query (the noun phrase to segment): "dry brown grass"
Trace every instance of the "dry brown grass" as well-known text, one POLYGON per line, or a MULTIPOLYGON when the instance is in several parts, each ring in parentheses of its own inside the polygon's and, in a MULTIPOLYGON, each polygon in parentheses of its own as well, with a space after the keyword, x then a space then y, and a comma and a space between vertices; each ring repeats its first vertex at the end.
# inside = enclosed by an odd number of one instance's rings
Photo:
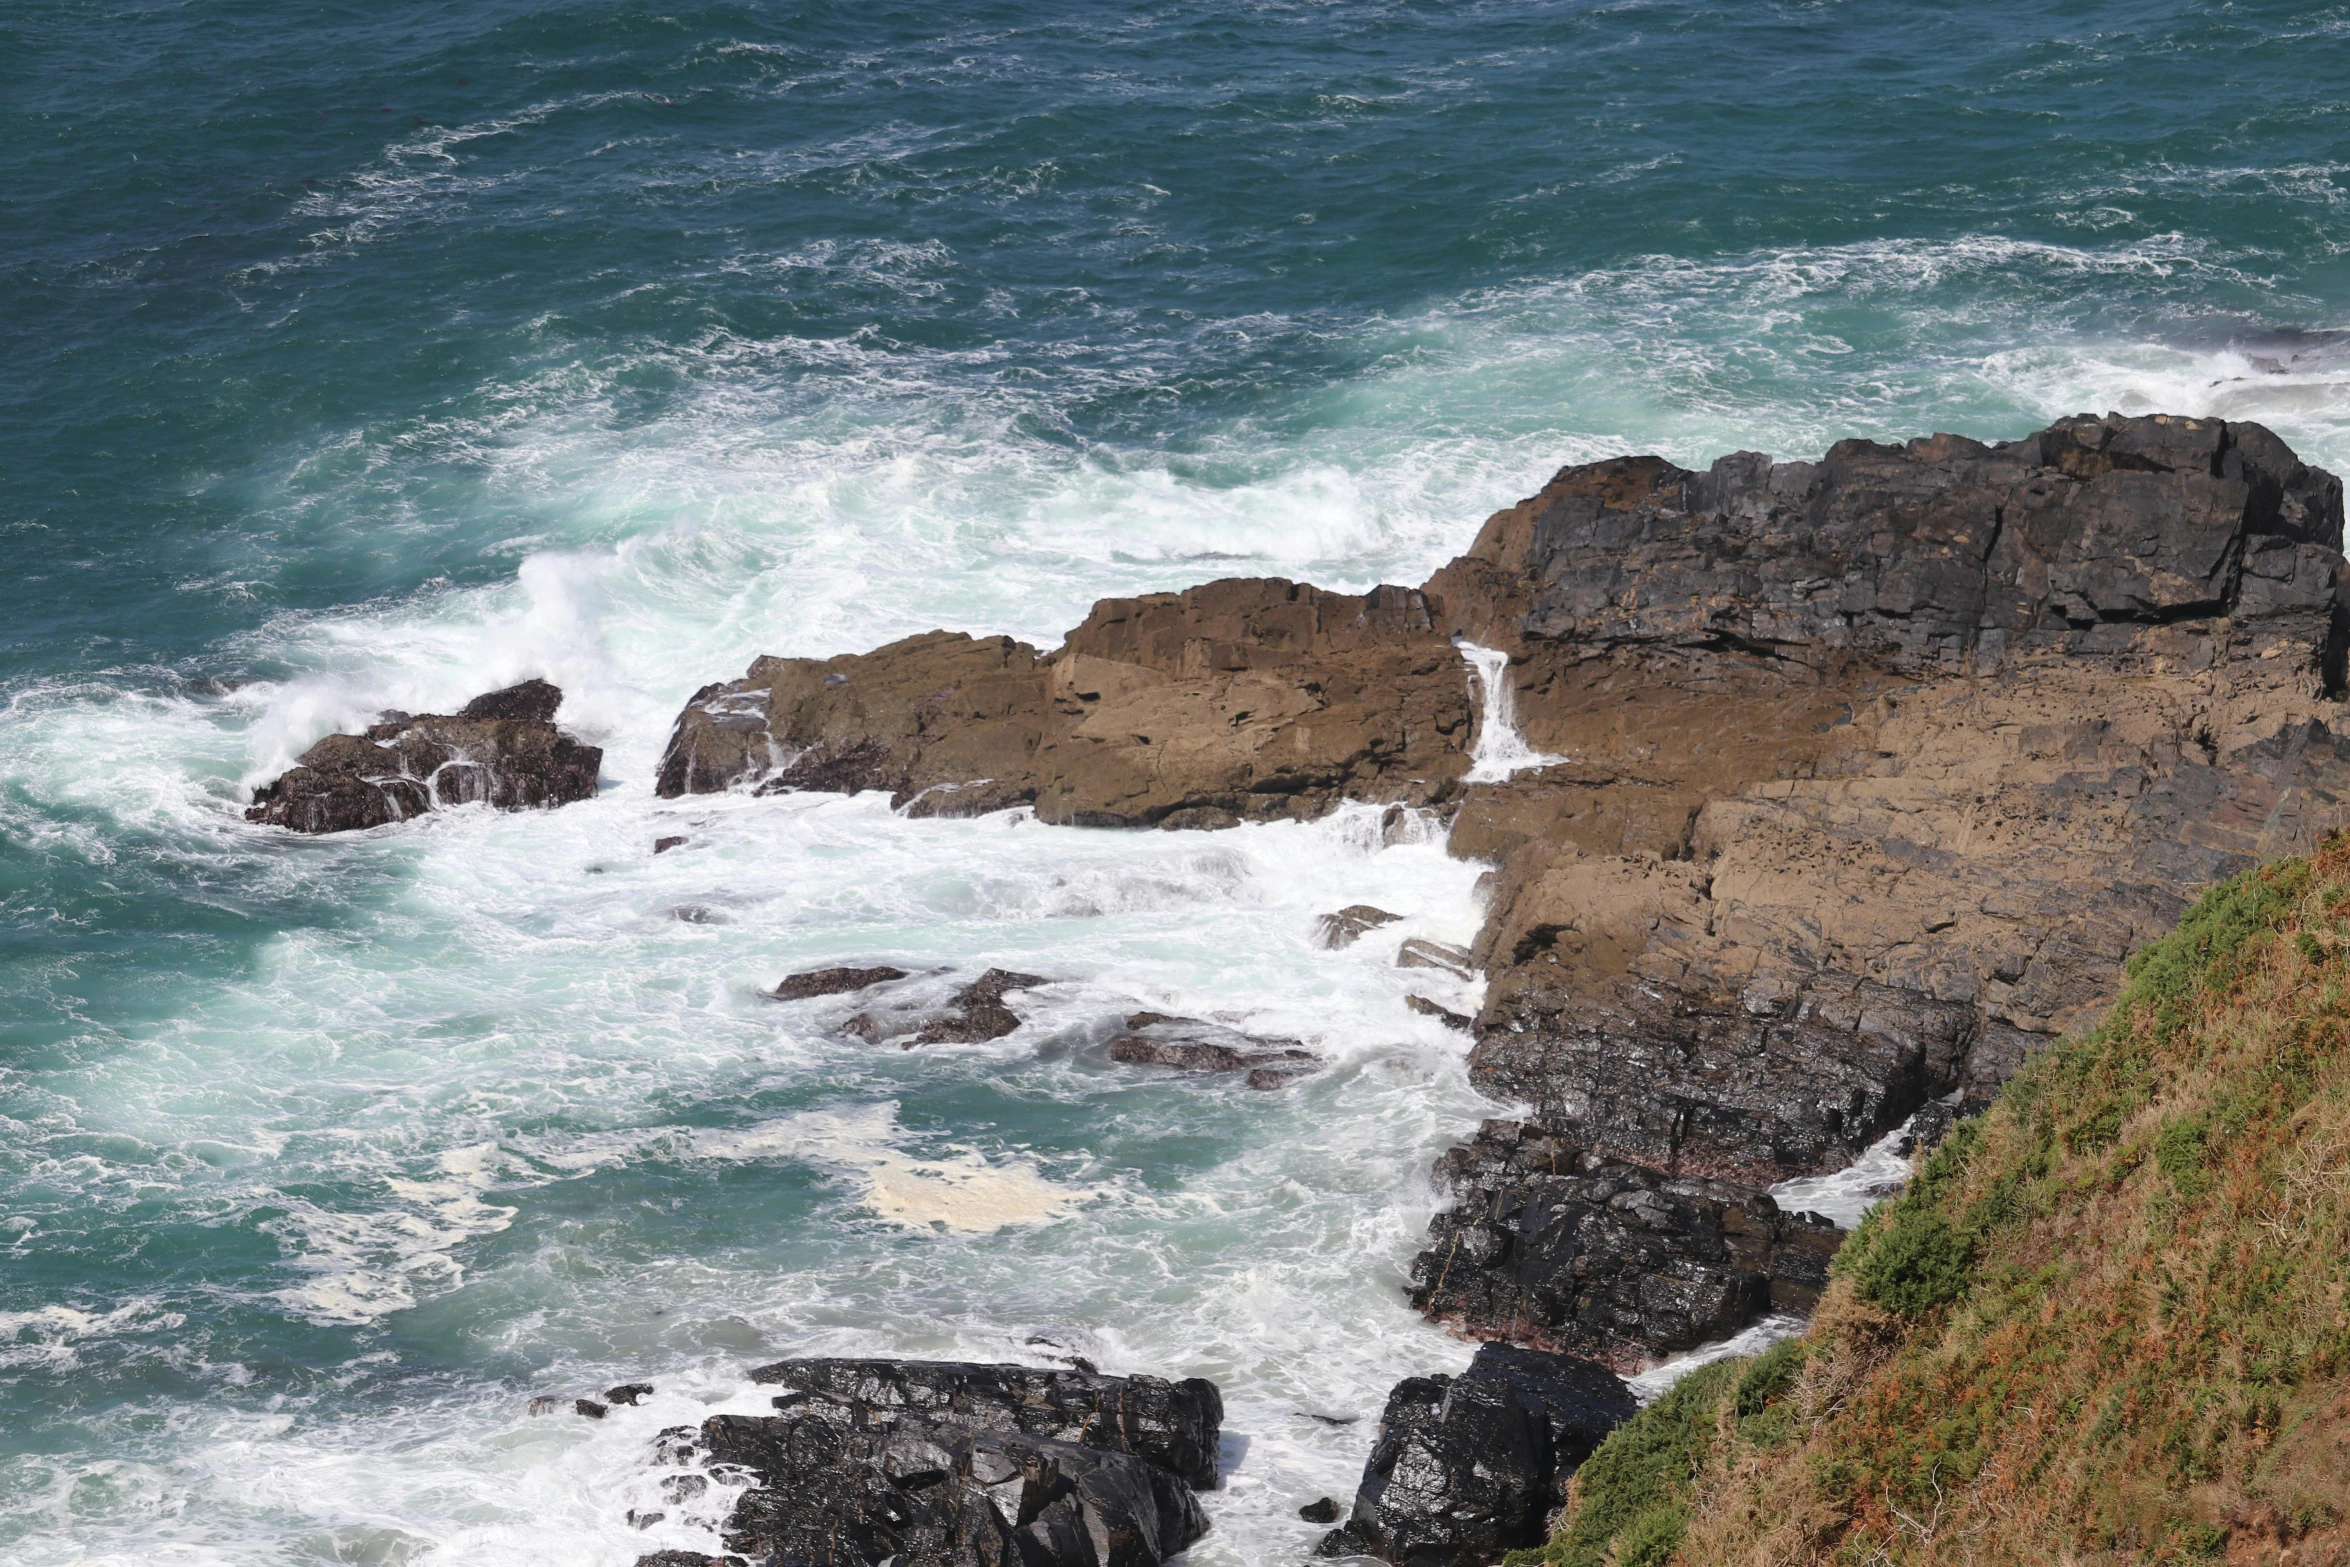
POLYGON ((2283 862, 2214 891, 2168 940, 2133 962, 2131 987, 2103 1026, 2038 1063, 1851 1242, 1810 1334, 1811 1356, 1792 1393, 1797 1420, 1771 1444, 1716 1442, 1677 1560, 1695 1567, 2168 1562, 2350 1564, 2350 986, 2350 845, 2337 839, 2308 861, 2283 862), (1930 1277, 1937 1259, 1956 1261, 1960 1283, 1945 1289, 1930 1277))

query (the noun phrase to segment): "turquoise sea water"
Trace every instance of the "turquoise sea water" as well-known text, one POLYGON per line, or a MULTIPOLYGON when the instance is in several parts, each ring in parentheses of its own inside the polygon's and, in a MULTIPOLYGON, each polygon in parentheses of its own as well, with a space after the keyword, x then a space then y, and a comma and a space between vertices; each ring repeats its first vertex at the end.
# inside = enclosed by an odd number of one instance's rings
POLYGON ((1473 931, 1475 870, 1352 811, 1315 826, 1131 837, 1022 822, 907 823, 871 799, 653 801, 651 765, 682 698, 762 652, 827 654, 938 625, 1054 639, 1096 598, 1241 571, 1353 586, 1419 579, 1559 464, 1634 448, 1697 463, 1741 446, 1798 456, 1846 435, 2017 434, 2063 412, 2159 408, 2265 420, 2315 460, 2350 469, 2350 7, 1952 4, 407 5, 293 6, 22 4, 0 20, 0 1554, 22 1563, 611 1562, 712 1536, 648 1489, 650 1432, 747 1399, 741 1367, 792 1350, 1090 1356, 1108 1369, 1215 1375, 1232 1401, 1232 1474, 1197 1562, 1288 1561, 1312 1539, 1295 1504, 1351 1485, 1387 1383, 1466 1358, 1400 1304, 1432 1154, 1492 1110, 1466 1088, 1457 1037, 1401 1010, 1395 940, 1473 931), (302 843, 242 823, 244 792, 319 735, 391 706, 424 711, 530 674, 566 688, 565 722, 608 749, 600 799, 544 816, 452 815, 371 836, 302 843), (882 1056, 754 993, 790 970, 855 957, 1048 973, 1032 1026, 998 1044, 882 1056), (1103 1027, 1139 1002, 1310 1039, 1335 1068, 1280 1096, 1153 1080, 1101 1058, 1103 1027), (662 1394, 603 1423, 527 1416, 527 1399, 643 1376, 662 1394), (1364 900, 1411 918, 1346 953, 1311 946, 1313 914, 1364 900))

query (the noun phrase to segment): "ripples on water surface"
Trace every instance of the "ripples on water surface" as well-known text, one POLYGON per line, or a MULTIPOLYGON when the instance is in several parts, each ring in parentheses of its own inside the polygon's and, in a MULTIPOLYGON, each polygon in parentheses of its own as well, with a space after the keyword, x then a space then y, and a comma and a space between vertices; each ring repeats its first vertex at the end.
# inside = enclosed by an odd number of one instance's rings
POLYGON ((1242 571, 1353 586, 1418 579, 1560 463, 1635 448, 1684 460, 1947 428, 1997 438, 2086 407, 2261 418, 2319 460, 2345 467, 2345 12, 2291 6, 1235 5, 931 8, 409 6, 388 14, 198 4, 25 7, 3 19, 0 538, 0 1539, 17 1562, 536 1562, 552 1529, 583 1563, 709 1540, 677 1518, 640 1535, 645 1435, 735 1400, 747 1360, 798 1350, 1085 1357, 1223 1382, 1237 1460, 1199 1561, 1281 1561, 1311 1539, 1293 1506, 1351 1484, 1388 1382, 1466 1358, 1400 1304, 1432 1155, 1489 1110, 1465 1086, 1458 1038, 1402 1010, 1395 941, 1472 932, 1474 873, 1425 840, 1385 847, 1374 816, 1172 837, 896 819, 873 799, 652 801, 651 762, 684 695, 762 652, 835 653, 937 625, 1052 639, 1096 598, 1242 571), (567 722, 609 749, 603 797, 546 817, 461 812, 372 837, 296 843, 242 825, 242 792, 326 730, 390 706, 429 710, 530 673, 564 685, 567 722), (1047 973, 1031 1026, 995 1045, 878 1054, 754 993, 791 969, 863 958, 1047 973), (1104 1024, 1137 1003, 1309 1038, 1336 1066, 1284 1095, 1167 1081, 1105 1062, 1104 1024), (604 1423, 526 1417, 525 1400, 645 1374, 660 1399, 604 1423), (1360 900, 1413 916, 1344 953, 1311 947, 1312 916, 1360 900))

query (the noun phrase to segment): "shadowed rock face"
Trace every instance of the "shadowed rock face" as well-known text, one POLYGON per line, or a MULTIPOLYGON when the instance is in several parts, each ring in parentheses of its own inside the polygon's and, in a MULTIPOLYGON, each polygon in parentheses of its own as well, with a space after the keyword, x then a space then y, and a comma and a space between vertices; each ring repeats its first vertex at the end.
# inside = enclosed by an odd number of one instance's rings
POLYGON ((603 752, 562 735, 552 721, 563 694, 546 681, 533 680, 476 698, 456 715, 389 715, 360 735, 332 734, 312 747, 280 778, 257 789, 246 819, 315 835, 395 823, 436 808, 483 801, 504 810, 549 807, 593 797, 603 752))
POLYGON ((1783 1213, 1766 1193, 1599 1157, 1569 1141, 1514 1122, 1493 1121, 1470 1143, 1439 1158, 1435 1179, 1455 1205, 1431 1221, 1431 1245, 1412 1262, 1410 1293, 1415 1307, 1466 1334, 1566 1351, 1633 1373, 1659 1356, 1731 1336, 1763 1310, 1806 1311, 1816 1302, 1841 1233, 1817 1215, 1783 1213))
POLYGON ((994 1567, 1013 1560, 1039 1567, 1154 1567, 1207 1533, 1207 1521, 1191 1490, 1215 1484, 1222 1403, 1214 1384, 999 1365, 801 1359, 760 1368, 752 1380, 783 1388, 774 1417, 716 1416, 700 1428, 699 1461, 747 1469, 756 1483, 741 1495, 722 1533, 726 1548, 750 1559, 875 1567, 894 1559, 960 1567, 994 1567))
MULTIPOLYGON (((665 794, 738 786, 880 788, 921 814, 1031 802, 1051 822, 1185 826, 1317 813, 1341 797, 1440 805, 1453 812, 1451 849, 1498 868, 1472 960, 1490 980, 1470 1063, 1479 1084, 1532 1110, 1529 1135, 1575 1151, 1580 1180, 1620 1178, 1665 1204, 1673 1246, 1698 1247, 1715 1210, 1761 1224, 1770 1182, 1838 1168, 1932 1100, 1979 1106, 2024 1057, 2109 999, 2128 951, 2170 926, 2202 886, 2261 860, 2303 850, 2350 817, 2341 485, 2254 424, 2078 417, 2001 446, 1941 434, 1899 446, 1844 441, 1814 463, 1732 454, 1699 473, 1647 456, 1576 466, 1485 524, 1474 545, 1417 591, 1386 587, 1359 598, 1263 579, 1101 604, 1057 652, 940 634, 829 661, 760 660, 746 680, 704 689, 680 717, 660 779, 665 794), (1562 761, 1493 785, 1464 783, 1476 720, 1454 636, 1502 650, 1525 741, 1562 761)), ((1501 1161, 1463 1189, 1519 1206, 1519 1230, 1424 1303, 1475 1329, 1582 1344, 1571 1311, 1540 1329, 1501 1325, 1588 1222, 1541 1219, 1562 1201, 1613 1214, 1616 1198, 1561 1197, 1501 1161)), ((1760 1306, 1775 1270, 1734 1260, 1730 1308, 1610 1312, 1599 1354, 1656 1351, 1760 1306)), ((1671 1247, 1610 1277, 1661 1277, 1671 1247)))
POLYGON ((1604 1436, 1637 1408, 1629 1388, 1606 1370, 1572 1358, 1488 1343, 1459 1377, 1406 1378, 1391 1393, 1349 1519, 1319 1542, 1318 1556, 1376 1555, 1401 1567, 1483 1567, 1510 1549, 1541 1543, 1547 1514, 1564 1503, 1566 1481, 1604 1436))

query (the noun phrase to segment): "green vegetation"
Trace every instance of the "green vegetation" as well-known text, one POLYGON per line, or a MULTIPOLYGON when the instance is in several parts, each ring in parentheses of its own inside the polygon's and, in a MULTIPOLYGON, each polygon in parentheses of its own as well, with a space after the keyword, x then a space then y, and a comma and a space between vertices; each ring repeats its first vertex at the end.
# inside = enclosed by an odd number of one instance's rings
POLYGON ((2340 1476, 2350 1441, 2350 963, 2350 843, 2335 837, 2316 855, 2250 872, 2210 891, 2171 934, 2130 959, 2124 993, 2097 1027, 2030 1063, 1987 1114, 1961 1128, 1847 1243, 1809 1335, 1750 1363, 1701 1371, 1621 1430, 1584 1466, 1557 1537, 1526 1560, 1586 1567, 1924 1564, 2130 1563, 2350 1559, 2350 1501, 2340 1476))

